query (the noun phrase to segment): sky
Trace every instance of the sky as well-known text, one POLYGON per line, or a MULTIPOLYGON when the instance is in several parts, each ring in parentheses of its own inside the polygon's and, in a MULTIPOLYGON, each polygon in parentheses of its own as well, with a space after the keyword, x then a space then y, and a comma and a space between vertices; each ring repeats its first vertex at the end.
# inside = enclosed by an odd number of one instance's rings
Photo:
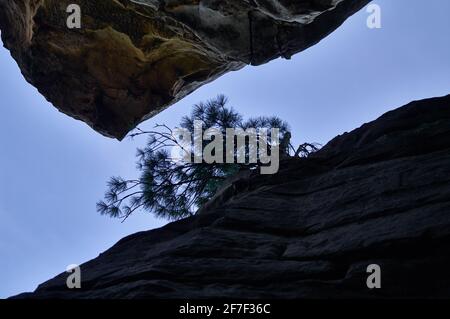
MULTIPOLYGON (((83 123, 60 113, 23 79, 19 69, 7 50, 0 48, 0 299, 34 289, 41 283, 64 271, 69 264, 80 264, 96 257, 126 235, 163 226, 167 222, 154 218, 150 212, 137 212, 124 223, 98 214, 94 206, 106 191, 106 182, 111 176, 136 177, 135 160, 136 147, 143 146, 146 139, 118 141, 101 136, 83 123)), ((325 143, 335 136, 351 130, 413 100, 450 94, 450 18, 450 0, 378 0, 373 2, 381 6, 382 29, 369 29, 366 24, 368 14, 364 9, 352 17, 339 29, 315 46, 287 60, 278 59, 260 67, 250 67, 230 73, 198 90, 173 106, 141 125, 142 128, 151 128, 157 123, 165 123, 172 127, 176 125, 182 116, 188 114, 195 103, 212 98, 221 92, 229 97, 230 104, 245 116, 276 115, 290 123, 295 143, 308 142, 325 143)))

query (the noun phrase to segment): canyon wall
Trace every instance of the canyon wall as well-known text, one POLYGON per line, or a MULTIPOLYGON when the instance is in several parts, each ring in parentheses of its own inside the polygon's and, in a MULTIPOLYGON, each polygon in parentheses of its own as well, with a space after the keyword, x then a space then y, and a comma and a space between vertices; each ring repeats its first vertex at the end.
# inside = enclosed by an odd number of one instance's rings
POLYGON ((98 257, 81 266, 82 288, 71 290, 66 287, 67 272, 41 284, 34 293, 21 294, 17 298, 252 298, 405 298, 425 297, 449 298, 450 294, 450 167, 450 96, 413 102, 355 130, 337 137, 328 143, 323 149, 306 159, 294 158, 283 161, 279 173, 272 176, 255 174, 236 181, 193 217, 169 224, 163 228, 134 234, 123 239, 98 257), (371 290, 366 287, 367 265, 378 264, 382 272, 382 288, 371 290))

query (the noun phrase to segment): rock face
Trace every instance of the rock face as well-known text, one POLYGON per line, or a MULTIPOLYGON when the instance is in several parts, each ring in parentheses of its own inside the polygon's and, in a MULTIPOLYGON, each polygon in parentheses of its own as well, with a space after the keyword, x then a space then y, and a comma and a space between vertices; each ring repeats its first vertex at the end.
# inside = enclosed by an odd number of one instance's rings
POLYGON ((142 121, 153 116, 201 86, 230 71, 237 70, 248 64, 259 65, 281 56, 287 58, 318 42, 345 21, 348 17, 367 4, 369 0, 203 0, 196 1, 172 0, 1 0, 0 5, 0 27, 4 44, 18 63, 25 78, 62 112, 83 121, 102 134, 120 139, 142 121), (78 4, 81 9, 81 29, 68 29, 66 22, 69 15, 66 11, 69 4, 78 4))
POLYGON ((255 175, 237 181, 194 217, 170 224, 160 229, 135 234, 123 239, 110 249, 82 266, 82 289, 74 291, 65 287, 66 274, 62 274, 38 287, 34 293, 22 294, 19 298, 198 298, 225 297, 261 298, 428 297, 450 297, 450 128, 450 96, 415 102, 384 115, 375 121, 334 139, 315 155, 307 159, 291 159, 282 163, 282 170, 274 176, 255 175), (371 264, 379 264, 382 270, 382 289, 368 290, 366 267, 371 264))

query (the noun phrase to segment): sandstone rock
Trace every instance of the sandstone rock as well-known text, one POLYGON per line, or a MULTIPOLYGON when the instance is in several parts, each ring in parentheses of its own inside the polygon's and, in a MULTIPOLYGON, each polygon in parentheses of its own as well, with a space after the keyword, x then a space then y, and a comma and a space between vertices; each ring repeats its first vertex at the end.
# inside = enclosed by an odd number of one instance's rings
POLYGON ((238 70, 248 64, 259 65, 281 56, 287 58, 315 44, 335 29, 370 0, 204 0, 200 1, 168 0, 1 0, 0 5, 0 27, 4 44, 18 63, 25 78, 62 112, 83 121, 102 134, 121 139, 140 122, 153 116, 201 86, 230 71, 238 70), (66 25, 67 7, 71 3, 80 4, 82 11, 82 28, 69 30, 66 25))
POLYGON ((377 120, 336 138, 309 159, 290 159, 283 162, 279 173, 273 176, 254 175, 238 180, 197 215, 191 218, 170 224, 162 228, 135 234, 123 239, 105 253, 81 266, 83 277, 82 290, 70 291, 65 287, 66 273, 40 285, 34 293, 22 294, 17 298, 210 298, 214 297, 245 298, 373 298, 450 297, 450 114, 450 96, 415 102, 384 115, 377 120), (382 271, 382 289, 370 290, 366 287, 367 265, 380 264, 382 271))

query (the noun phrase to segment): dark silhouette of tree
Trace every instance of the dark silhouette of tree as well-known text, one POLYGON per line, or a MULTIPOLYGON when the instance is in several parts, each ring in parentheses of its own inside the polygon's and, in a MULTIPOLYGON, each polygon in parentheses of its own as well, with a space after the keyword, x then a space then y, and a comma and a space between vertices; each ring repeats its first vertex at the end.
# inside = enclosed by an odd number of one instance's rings
MULTIPOLYGON (((138 128, 135 133, 131 134, 132 138, 145 135, 149 137, 145 148, 137 150, 137 167, 141 174, 138 180, 127 180, 120 177, 112 177, 107 185, 108 189, 103 200, 97 203, 97 211, 105 215, 118 218, 126 219, 134 212, 139 209, 153 212, 156 216, 172 220, 177 220, 193 215, 199 207, 208 201, 217 191, 226 179, 242 170, 249 170, 254 169, 262 165, 259 160, 255 163, 249 163, 250 152, 255 151, 251 149, 251 145, 246 141, 244 150, 246 163, 237 163, 238 149, 236 145, 233 151, 234 163, 225 163, 225 154, 223 163, 207 163, 203 160, 197 163, 193 161, 196 151, 192 140, 187 145, 181 145, 175 131, 164 125, 157 125, 153 131, 145 131, 138 128), (191 162, 180 162, 178 158, 173 158, 170 149, 177 146, 191 155, 191 162)), ((294 156, 307 156, 318 149, 317 144, 304 144, 295 150, 290 143, 291 134, 287 123, 276 117, 258 117, 244 121, 241 115, 231 107, 227 107, 227 98, 220 94, 217 98, 194 106, 192 113, 181 120, 180 127, 194 133, 194 120, 201 120, 204 124, 203 128, 216 128, 225 136, 226 128, 239 128, 243 130, 254 128, 279 129, 280 150, 287 157, 292 150, 294 156)), ((273 141, 269 131, 266 143, 270 146, 273 141)), ((226 139, 224 136, 224 151, 226 139)), ((203 152, 205 144, 201 150, 196 150, 203 152)))

